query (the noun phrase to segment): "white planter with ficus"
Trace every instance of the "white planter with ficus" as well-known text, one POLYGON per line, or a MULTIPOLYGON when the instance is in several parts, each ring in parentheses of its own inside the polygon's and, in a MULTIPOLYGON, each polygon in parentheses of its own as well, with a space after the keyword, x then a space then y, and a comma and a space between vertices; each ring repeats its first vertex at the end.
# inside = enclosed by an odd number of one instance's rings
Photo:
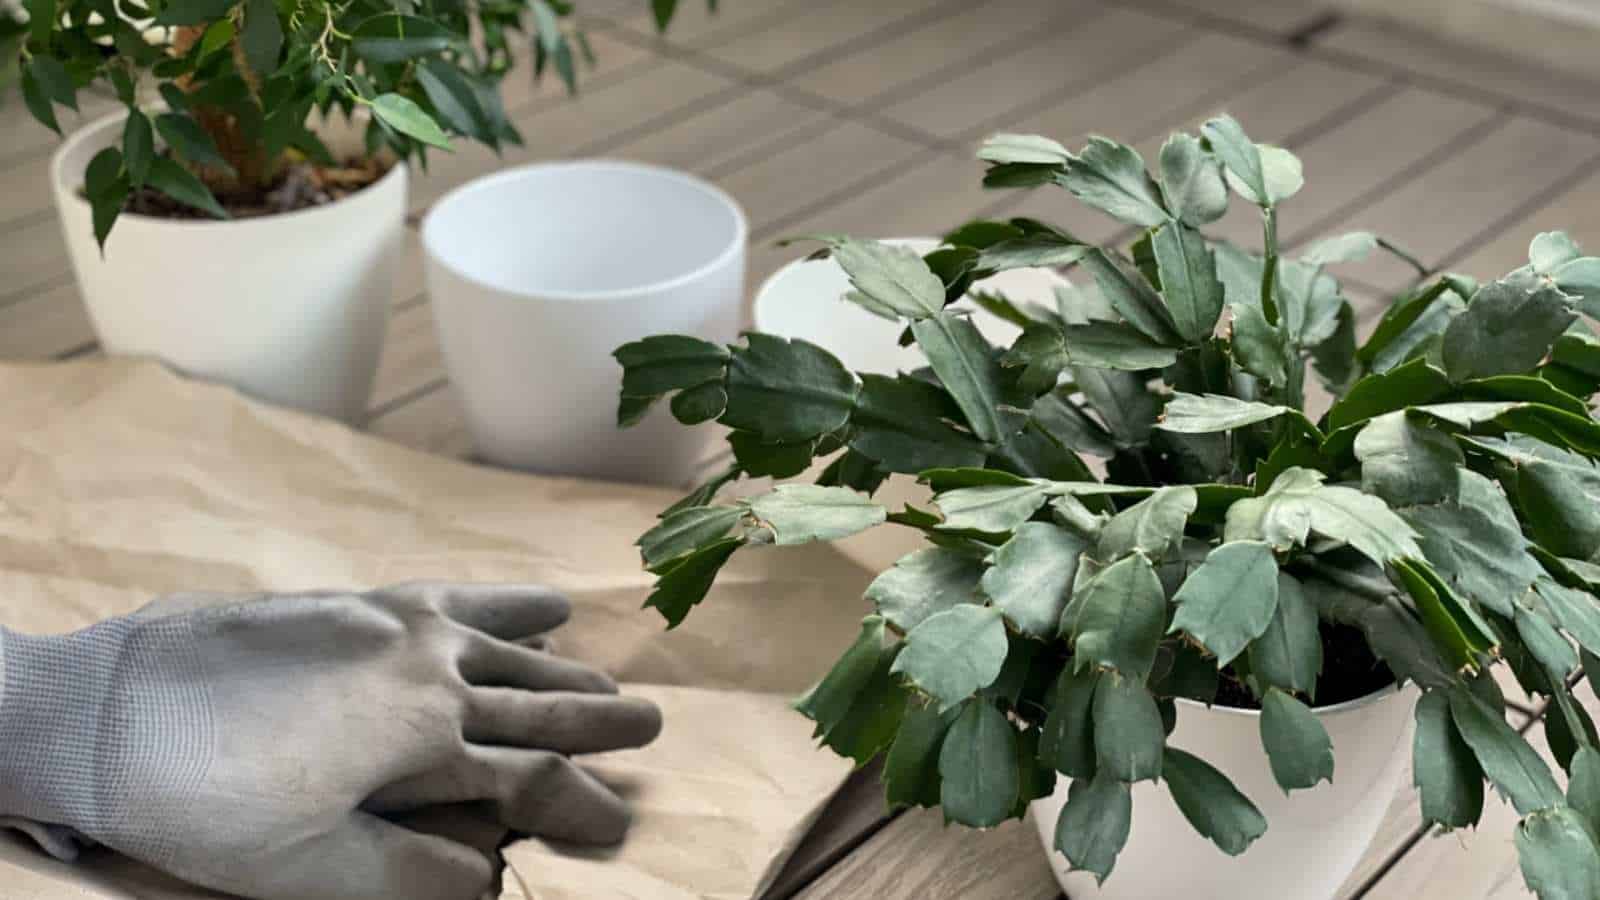
POLYGON ((498 95, 498 84, 517 59, 511 42, 527 25, 538 71, 553 67, 572 85, 579 40, 569 36, 570 4, 536 0, 510 6, 445 6, 404 13, 378 2, 278 4, 272 0, 164 0, 120 6, 110 19, 95 0, 29 0, 25 24, 0 24, 0 49, 19 53, 22 98, 35 119, 59 133, 58 108, 76 109, 78 91, 98 83, 115 93, 126 111, 85 126, 62 145, 51 166, 54 195, 79 286, 102 345, 108 352, 156 357, 189 374, 228 383, 262 399, 352 421, 362 418, 376 371, 404 228, 408 166, 449 148, 452 134, 499 148, 520 141, 498 95))

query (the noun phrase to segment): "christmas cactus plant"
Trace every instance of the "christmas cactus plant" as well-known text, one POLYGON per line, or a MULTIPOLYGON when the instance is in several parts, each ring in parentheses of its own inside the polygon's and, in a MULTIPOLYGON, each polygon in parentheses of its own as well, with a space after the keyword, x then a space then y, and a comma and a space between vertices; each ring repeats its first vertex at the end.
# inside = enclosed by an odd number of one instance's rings
MULTIPOLYGON (((128 109, 123 138, 88 165, 84 193, 93 206, 96 236, 102 243, 133 192, 146 188, 186 210, 224 219, 230 195, 258 195, 278 182, 290 161, 304 160, 331 167, 338 163, 315 132, 316 115, 368 110, 366 151, 425 163, 428 148, 450 149, 452 134, 498 148, 522 141, 501 103, 497 87, 517 60, 516 44, 530 36, 536 74, 553 67, 570 88, 576 84, 578 56, 593 58, 582 30, 571 24, 573 0, 400 0, 8 0, 0 6, 0 53, 18 58, 22 99, 36 120, 59 133, 58 107, 76 110, 78 91, 98 83, 107 86, 128 109)), ((652 0, 656 22, 664 29, 676 10, 678 0, 652 0)))
POLYGON ((1533 239, 1529 264, 1493 282, 1430 272, 1384 239, 1357 231, 1288 256, 1277 245, 1277 209, 1302 187, 1300 162, 1284 149, 1252 142, 1234 120, 1222 116, 1163 145, 1154 175, 1134 149, 1097 136, 1077 154, 1046 138, 998 135, 981 150, 991 186, 1054 185, 1138 230, 1126 252, 1092 245, 1033 219, 970 222, 928 254, 832 234, 817 238, 852 280, 847 300, 902 325, 929 365, 891 377, 850 372, 821 346, 753 332, 732 348, 681 336, 655 336, 620 348, 623 425, 669 394, 677 419, 728 426, 733 465, 671 509, 639 540, 646 566, 659 577, 648 603, 675 626, 703 599, 725 560, 745 548, 838 539, 882 524, 921 531, 928 542, 873 581, 859 637, 798 705, 828 747, 863 764, 880 756, 891 803, 942 807, 947 819, 977 828, 998 825, 1071 778, 1055 844, 1073 866, 1106 878, 1130 831, 1130 785, 1159 780, 1196 829, 1230 855, 1242 852, 1269 827, 1255 806, 1211 764, 1165 743, 1186 700, 1258 708, 1261 739, 1278 785, 1292 792, 1332 779, 1338 763, 1314 708, 1409 682, 1417 686, 1414 776, 1425 820, 1453 830, 1479 822, 1487 781, 1522 817, 1514 837, 1527 883, 1546 900, 1591 898, 1600 880, 1600 750, 1574 687, 1600 667, 1600 429, 1587 402, 1600 385, 1600 342, 1578 313, 1600 314, 1600 263, 1559 232, 1533 239), (1360 342, 1352 307, 1325 266, 1374 252, 1396 252, 1421 274, 1360 342), (1571 774, 1566 792, 1540 752, 1507 721, 1494 666, 1550 704, 1543 728, 1553 759, 1571 774), (995 271, 1042 265, 1068 274, 1051 309, 968 288, 995 271), (1223 215, 1232 193, 1261 211, 1261 253, 1208 239, 1203 229, 1223 215), (932 508, 886 509, 871 497, 890 474, 918 477, 932 489, 932 508), (830 456, 819 477, 730 503, 718 491, 740 477, 799 477, 830 456), (992 346, 971 318, 994 314, 1022 328, 1011 346, 992 346), (1308 375, 1334 397, 1322 415, 1305 412, 1308 375))

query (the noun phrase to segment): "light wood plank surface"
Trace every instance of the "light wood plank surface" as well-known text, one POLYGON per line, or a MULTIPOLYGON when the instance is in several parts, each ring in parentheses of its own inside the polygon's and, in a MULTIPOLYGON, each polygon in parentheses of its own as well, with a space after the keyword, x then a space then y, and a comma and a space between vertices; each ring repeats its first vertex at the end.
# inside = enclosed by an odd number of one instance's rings
MULTIPOLYGON (((431 171, 416 178, 411 209, 419 213, 456 184, 523 162, 595 155, 636 159, 695 171, 729 190, 750 214, 750 284, 806 251, 772 246, 774 237, 822 229, 883 237, 938 233, 974 216, 1038 215, 1096 242, 1126 238, 1130 231, 1056 191, 995 191, 982 189, 975 146, 991 130, 1039 131, 1077 147, 1092 130, 1131 142, 1152 162, 1168 132, 1228 110, 1258 139, 1292 147, 1304 159, 1308 187, 1283 210, 1286 247, 1350 228, 1378 229, 1435 263, 1490 277, 1521 264, 1534 232, 1560 227, 1600 251, 1600 88, 1392 28, 1328 15, 1328 4, 1314 0, 724 0, 711 16, 701 0, 682 0, 675 30, 659 37, 643 0, 581 0, 599 62, 572 99, 554 78, 535 83, 520 71, 505 86, 506 104, 528 142, 499 156, 471 146, 433 157, 431 171)), ((1059 898, 1030 826, 1018 822, 980 835, 942 826, 936 811, 886 816, 879 787, 868 770, 837 796, 778 883, 772 897, 997 900, 1059 898)), ((47 163, 56 138, 30 122, 20 103, 6 102, 0 116, 0 358, 43 359, 93 351, 93 332, 70 276, 48 192, 47 163)), ((371 407, 371 432, 434 453, 470 458, 471 438, 438 347, 423 281, 421 244, 412 228, 394 292, 395 309, 371 407)), ((1408 788, 1398 793, 1378 837, 1339 897, 1488 900, 1523 896, 1504 821, 1470 835, 1421 838, 1416 798, 1408 788)), ((1409 277, 1403 267, 1379 260, 1343 272, 1364 331, 1375 321, 1383 294, 1409 277)), ((1247 209, 1215 225, 1215 233, 1255 244, 1258 222, 1247 209)), ((86 117, 113 109, 103 97, 84 95, 86 117)))

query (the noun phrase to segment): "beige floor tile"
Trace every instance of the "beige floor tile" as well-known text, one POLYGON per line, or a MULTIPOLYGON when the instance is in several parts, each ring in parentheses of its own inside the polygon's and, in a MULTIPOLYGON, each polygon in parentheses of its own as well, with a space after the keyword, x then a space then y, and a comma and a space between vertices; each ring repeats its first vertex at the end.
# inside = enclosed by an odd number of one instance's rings
POLYGON ((959 4, 927 2, 923 0, 820 0, 807 4, 804 10, 768 23, 759 29, 720 40, 706 50, 712 57, 750 72, 773 73, 791 67, 802 70, 809 62, 830 53, 844 54, 867 48, 900 31, 959 8, 959 4))

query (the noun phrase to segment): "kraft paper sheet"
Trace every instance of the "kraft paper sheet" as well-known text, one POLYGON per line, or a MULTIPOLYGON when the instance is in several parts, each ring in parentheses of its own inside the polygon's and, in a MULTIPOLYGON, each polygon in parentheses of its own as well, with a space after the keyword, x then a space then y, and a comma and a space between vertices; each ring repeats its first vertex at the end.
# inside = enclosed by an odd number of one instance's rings
MULTIPOLYGON (((823 545, 751 551, 736 556, 707 602, 681 628, 666 633, 659 615, 639 609, 652 583, 631 543, 677 495, 674 491, 514 474, 418 453, 328 422, 251 402, 225 388, 187 381, 152 363, 99 360, 0 368, 0 624, 34 633, 69 631, 137 608, 155 596, 185 590, 357 589, 414 579, 544 582, 564 590, 575 603, 574 619, 556 635, 560 652, 607 669, 631 692, 655 699, 665 710, 666 732, 651 748, 586 760, 635 803, 636 825, 621 849, 587 853, 526 839, 509 845, 502 900, 637 898, 660 900, 744 900, 759 895, 848 772, 848 763, 812 747, 809 724, 787 708, 853 638, 864 610, 859 598, 871 574, 847 555, 823 545)), ((71 867, 47 858, 13 835, 0 835, 0 885, 7 900, 196 900, 210 896, 103 851, 71 867)))

